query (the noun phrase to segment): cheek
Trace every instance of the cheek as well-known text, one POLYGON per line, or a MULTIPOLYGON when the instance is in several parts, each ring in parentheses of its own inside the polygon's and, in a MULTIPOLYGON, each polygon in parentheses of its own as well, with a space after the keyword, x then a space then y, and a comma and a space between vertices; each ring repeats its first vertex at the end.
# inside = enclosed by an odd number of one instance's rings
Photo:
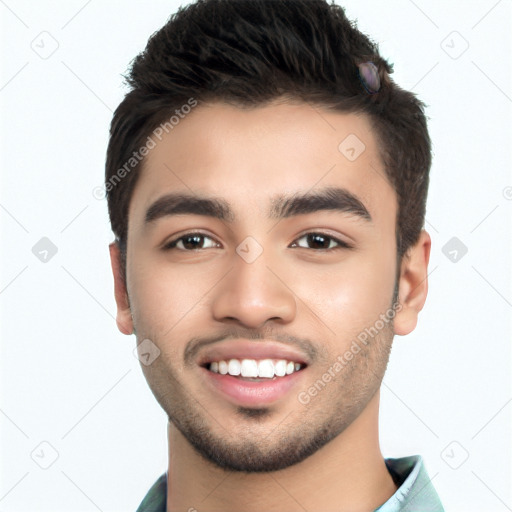
POLYGON ((325 271, 324 275, 316 274, 314 278, 309 278, 303 281, 297 289, 297 294, 313 311, 324 324, 332 331, 336 337, 345 338, 355 335, 366 327, 373 325, 380 315, 388 310, 391 304, 395 278, 395 260, 392 246, 388 251, 373 252, 369 251, 353 255, 344 262, 325 271))
POLYGON ((140 258, 140 265, 131 273, 130 298, 132 306, 132 311, 137 330, 156 334, 161 336, 167 333, 172 336, 174 328, 185 318, 192 317, 201 308, 202 300, 206 300, 207 291, 215 284, 213 273, 199 267, 192 268, 174 269, 169 265, 153 260, 146 263, 140 258))

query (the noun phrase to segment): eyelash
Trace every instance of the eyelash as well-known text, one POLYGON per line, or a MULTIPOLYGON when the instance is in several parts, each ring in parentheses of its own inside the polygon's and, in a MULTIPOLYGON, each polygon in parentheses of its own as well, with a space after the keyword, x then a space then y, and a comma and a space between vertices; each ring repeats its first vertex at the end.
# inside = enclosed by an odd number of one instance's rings
MULTIPOLYGON (((311 231, 302 234, 291 243, 295 245, 297 241, 309 235, 319 235, 338 244, 336 247, 332 247, 316 249, 307 247, 297 247, 317 251, 330 251, 338 249, 352 249, 353 247, 347 243, 326 233, 319 231, 311 231)), ((177 243, 188 237, 196 235, 213 240, 213 238, 201 232, 189 232, 167 243, 162 249, 165 251, 169 251, 174 249, 186 252, 192 252, 197 249, 181 249, 176 247, 177 243)))

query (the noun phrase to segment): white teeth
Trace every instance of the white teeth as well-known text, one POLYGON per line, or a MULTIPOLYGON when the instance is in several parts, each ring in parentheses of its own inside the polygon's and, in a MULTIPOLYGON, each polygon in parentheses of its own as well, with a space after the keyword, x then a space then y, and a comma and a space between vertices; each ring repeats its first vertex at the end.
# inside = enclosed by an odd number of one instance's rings
POLYGON ((239 360, 237 359, 230 359, 228 363, 228 373, 233 376, 237 376, 240 375, 241 371, 241 364, 239 360))
POLYGON ((273 378, 274 376, 274 366, 272 360, 268 359, 264 359, 264 360, 259 361, 258 366, 259 377, 262 378, 273 378))
POLYGON ((287 362, 284 360, 279 360, 274 366, 274 371, 276 376, 281 377, 285 375, 286 375, 286 368, 287 362))
POLYGON ((211 362, 209 366, 210 371, 224 375, 228 374, 234 376, 238 376, 250 378, 267 378, 271 379, 275 377, 284 377, 302 369, 302 365, 292 361, 265 359, 259 361, 252 359, 231 359, 227 361, 224 360, 211 362))
POLYGON ((228 373, 228 365, 226 361, 219 361, 218 365, 218 369, 220 374, 225 375, 228 373))
POLYGON ((241 375, 244 377, 258 377, 258 365, 256 361, 248 359, 244 359, 241 363, 241 375))

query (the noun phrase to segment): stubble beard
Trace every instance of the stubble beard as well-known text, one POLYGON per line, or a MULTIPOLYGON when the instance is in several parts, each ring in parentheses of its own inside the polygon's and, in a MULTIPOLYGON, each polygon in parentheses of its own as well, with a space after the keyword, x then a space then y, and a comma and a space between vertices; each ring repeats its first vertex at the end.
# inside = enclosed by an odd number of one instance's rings
MULTIPOLYGON (((200 456, 213 465, 228 471, 255 473, 278 471, 302 462, 343 432, 362 412, 378 390, 387 367, 393 338, 392 322, 369 341, 322 391, 306 405, 301 404, 295 396, 296 404, 291 412, 283 414, 272 406, 255 408, 238 407, 233 410, 239 425, 234 432, 228 432, 215 417, 215 412, 207 412, 207 404, 202 404, 188 393, 177 378, 177 372, 169 367, 164 368, 165 378, 158 381, 166 383, 165 387, 168 391, 171 383, 172 392, 159 393, 155 386, 150 386, 168 418, 200 456), (262 427, 266 421, 272 421, 272 425, 262 436, 262 427)), ((322 369, 310 379, 305 388, 313 385, 326 369, 322 369)))

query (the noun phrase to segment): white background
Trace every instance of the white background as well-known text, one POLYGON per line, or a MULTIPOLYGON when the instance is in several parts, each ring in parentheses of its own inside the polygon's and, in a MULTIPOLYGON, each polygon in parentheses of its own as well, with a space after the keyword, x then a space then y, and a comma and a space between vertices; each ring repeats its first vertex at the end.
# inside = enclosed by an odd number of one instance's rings
MULTIPOLYGON (((149 35, 161 27, 180 4, 176 1, 4 1, 0 2, 2 32, 0 221, 2 225, 0 291, 1 316, 0 511, 134 511, 145 493, 167 466, 166 418, 148 388, 134 354, 135 338, 121 335, 114 324, 115 306, 107 244, 113 240, 108 221, 106 201, 93 198, 92 190, 102 184, 109 123, 125 92, 121 77, 132 58, 144 48, 149 35), (31 250, 42 237, 48 237, 59 251, 45 264, 31 250), (44 60, 37 54, 51 49, 58 44, 56 52, 44 60), (47 470, 37 465, 51 463, 54 449, 59 457, 47 470)), ((434 153, 426 226, 433 239, 428 299, 414 334, 396 338, 382 389, 381 446, 386 458, 421 454, 447 511, 503 512, 512 509, 511 480, 511 329, 512 295, 510 268, 511 253, 512 157, 511 1, 376 1, 348 0, 342 3, 363 32, 370 34, 395 66, 394 79, 403 87, 415 91, 427 104, 434 153), (469 250, 454 264, 441 249, 454 236, 469 250)))

